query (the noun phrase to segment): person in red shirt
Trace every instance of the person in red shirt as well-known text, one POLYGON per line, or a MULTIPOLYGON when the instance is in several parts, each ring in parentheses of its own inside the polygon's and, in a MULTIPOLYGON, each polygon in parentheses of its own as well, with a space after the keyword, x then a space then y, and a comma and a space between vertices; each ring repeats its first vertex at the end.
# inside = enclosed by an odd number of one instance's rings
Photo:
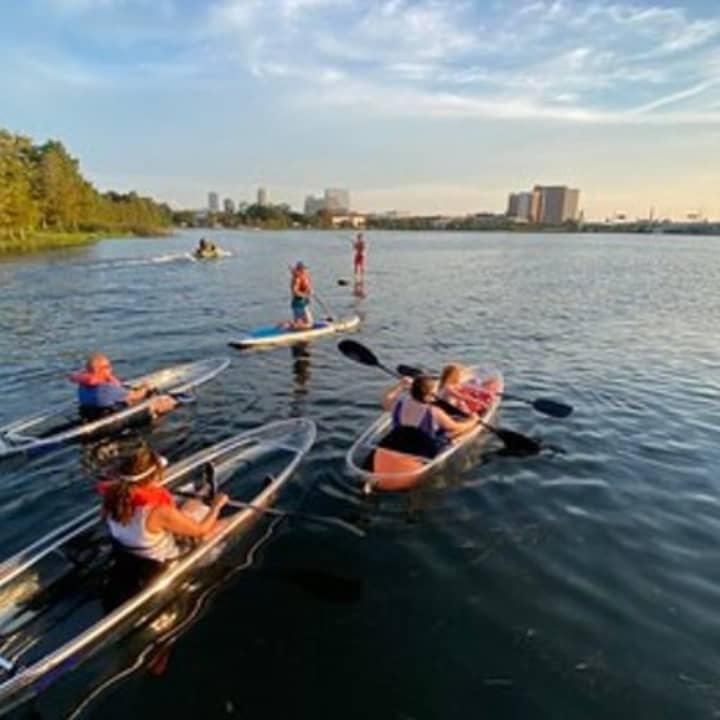
POLYGON ((362 277, 364 276, 366 260, 367 247, 362 233, 358 233, 354 242, 353 241, 354 261, 353 265, 355 278, 362 277))

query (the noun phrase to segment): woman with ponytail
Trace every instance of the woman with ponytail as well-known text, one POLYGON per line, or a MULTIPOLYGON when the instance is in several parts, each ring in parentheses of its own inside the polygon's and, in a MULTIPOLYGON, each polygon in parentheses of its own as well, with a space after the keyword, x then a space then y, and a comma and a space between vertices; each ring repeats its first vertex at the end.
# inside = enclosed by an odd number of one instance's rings
POLYGON ((209 507, 197 499, 188 500, 182 507, 178 507, 171 492, 162 486, 164 459, 148 447, 142 447, 124 462, 116 479, 101 482, 97 488, 103 498, 102 513, 113 539, 127 551, 137 556, 159 562, 171 560, 181 554, 174 538, 184 537, 201 539, 212 533, 219 521, 218 514, 229 498, 223 494, 216 495, 209 507))

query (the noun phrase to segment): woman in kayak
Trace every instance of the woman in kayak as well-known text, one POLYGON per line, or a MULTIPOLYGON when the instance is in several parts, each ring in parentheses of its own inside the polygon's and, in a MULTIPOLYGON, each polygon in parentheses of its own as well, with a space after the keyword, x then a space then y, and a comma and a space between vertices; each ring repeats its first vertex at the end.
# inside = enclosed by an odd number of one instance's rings
MULTIPOLYGON (((101 353, 93 353, 87 360, 85 370, 71 374, 70 379, 78 384, 78 400, 81 415, 84 419, 92 421, 126 407, 135 405, 147 399, 156 390, 146 383, 131 389, 125 388, 113 373, 112 365, 108 357, 101 353)), ((156 417, 173 409, 177 403, 170 395, 160 395, 151 399, 149 407, 151 414, 156 417)))
POLYGON ((294 317, 289 326, 295 329, 310 329, 313 325, 313 318, 310 309, 310 304, 313 290, 308 268, 302 261, 298 261, 295 266, 291 269, 291 281, 290 285, 291 295, 291 309, 294 317))
POLYGON ((223 494, 216 495, 209 507, 198 499, 189 499, 180 509, 169 490, 162 486, 164 459, 147 447, 142 447, 122 465, 118 479, 101 482, 97 488, 103 499, 102 512, 112 538, 123 548, 135 556, 160 563, 179 557, 180 549, 176 541, 177 537, 203 539, 213 532, 220 521, 217 517, 229 498, 223 494))
POLYGON ((438 397, 454 406, 462 413, 472 413, 483 414, 492 403, 496 390, 496 380, 491 378, 483 382, 481 386, 469 382, 473 376, 469 368, 453 363, 445 366, 441 374, 438 389, 438 397))
POLYGON ((358 233, 354 242, 353 241, 354 259, 353 265, 355 279, 363 277, 365 269, 367 247, 362 233, 358 233))
POLYGON ((436 382, 428 376, 420 376, 411 380, 405 377, 385 392, 381 402, 383 409, 392 414, 392 430, 383 442, 383 447, 425 457, 433 457, 442 446, 471 429, 477 424, 477 418, 458 419, 452 417, 442 409, 434 405, 436 382), (409 388, 409 395, 404 395, 409 388))

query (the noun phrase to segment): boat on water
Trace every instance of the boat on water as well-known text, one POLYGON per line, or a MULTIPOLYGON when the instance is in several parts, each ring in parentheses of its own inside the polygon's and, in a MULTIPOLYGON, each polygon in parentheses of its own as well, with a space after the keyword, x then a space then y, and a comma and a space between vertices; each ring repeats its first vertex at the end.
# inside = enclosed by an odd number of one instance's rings
POLYGON ((172 491, 186 493, 202 486, 208 466, 212 468, 216 486, 233 500, 223 511, 221 527, 204 540, 184 543, 181 557, 162 565, 143 587, 128 594, 114 584, 114 573, 127 553, 114 548, 97 508, 93 508, 51 532, 0 565, 0 714, 29 699, 98 650, 109 638, 116 638, 152 610, 160 610, 202 566, 214 561, 232 542, 245 535, 263 515, 263 510, 269 510, 315 440, 316 430, 314 422, 302 418, 275 422, 231 438, 185 458, 166 469, 163 483, 172 491))
POLYGON ((302 329, 294 329, 285 327, 281 325, 261 327, 251 331, 236 341, 229 342, 229 346, 239 349, 247 349, 269 347, 276 345, 285 345, 309 341, 318 338, 344 332, 349 332, 356 329, 360 323, 360 318, 357 314, 345 319, 320 321, 315 323, 312 328, 302 329))
MULTIPOLYGON (((73 440, 88 439, 111 433, 135 423, 145 422, 151 418, 150 407, 152 396, 134 405, 123 408, 97 419, 87 420, 81 416, 77 402, 69 402, 10 423, 0 427, 0 458, 21 453, 30 454, 48 450, 73 440)), ((171 366, 146 375, 129 380, 125 384, 130 387, 147 384, 157 389, 158 393, 167 393, 186 401, 192 401, 191 391, 214 378, 228 366, 230 361, 226 356, 171 366)))
MULTIPOLYGON (((434 474, 447 468, 463 448, 490 434, 483 424, 479 424, 443 447, 431 458, 384 448, 383 443, 392 429, 391 413, 385 412, 368 427, 350 448, 346 456, 346 465, 350 473, 363 482, 365 492, 380 491, 400 491, 413 489, 434 474), (376 470, 374 461, 375 451, 380 448, 392 456, 392 469, 376 470)), ((503 375, 498 371, 475 366, 466 384, 470 388, 483 389, 491 394, 491 400, 479 418, 485 423, 491 423, 495 417, 499 408, 504 387, 503 375)))
POLYGON ((217 259, 223 256, 224 254, 222 251, 216 248, 209 250, 198 250, 194 251, 193 256, 197 259, 204 260, 213 259, 217 259))

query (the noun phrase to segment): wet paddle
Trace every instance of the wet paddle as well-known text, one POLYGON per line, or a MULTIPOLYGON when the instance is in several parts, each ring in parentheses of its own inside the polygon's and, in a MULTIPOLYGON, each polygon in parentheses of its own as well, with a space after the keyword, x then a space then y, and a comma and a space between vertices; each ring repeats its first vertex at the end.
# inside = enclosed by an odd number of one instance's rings
MULTIPOLYGON (((227 502, 227 506, 242 509, 250 509, 260 513, 281 517, 296 518, 313 522, 330 525, 344 529, 360 537, 365 537, 366 533, 359 528, 338 518, 280 509, 272 508, 266 508, 253 504, 231 499, 227 502)), ((175 490, 174 489, 173 494, 181 497, 192 498, 203 500, 203 496, 197 493, 175 490)))
MULTIPOLYGON (((541 451, 541 445, 531 438, 515 431, 493 426, 480 419, 479 423, 499 438, 505 446, 506 451, 510 454, 521 456, 536 454, 541 451)), ((371 367, 376 367, 397 378, 399 374, 380 362, 376 355, 369 348, 354 340, 346 339, 338 343, 338 349, 347 357, 361 364, 371 367)), ((455 407, 440 399, 435 399, 434 404, 449 413, 470 417, 466 414, 459 412, 455 407)))
MULTIPOLYGON (((546 398, 528 399, 510 393, 502 392, 500 395, 507 399, 522 402, 532 406, 537 411, 546 415, 558 418, 564 418, 569 416, 573 411, 573 406, 546 398)), ((426 374, 421 368, 400 364, 397 367, 397 372, 401 375, 411 377, 426 374)))

